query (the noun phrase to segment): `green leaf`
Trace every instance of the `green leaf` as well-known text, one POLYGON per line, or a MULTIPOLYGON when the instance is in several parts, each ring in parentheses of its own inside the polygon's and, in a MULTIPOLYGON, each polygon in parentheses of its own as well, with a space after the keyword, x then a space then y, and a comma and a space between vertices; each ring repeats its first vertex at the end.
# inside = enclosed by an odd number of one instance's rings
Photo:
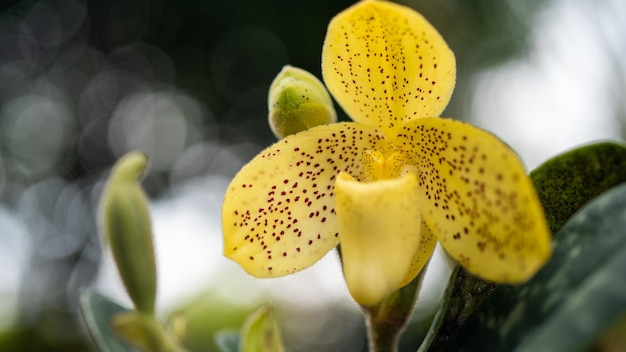
POLYGON ((518 286, 500 286, 478 309, 446 344, 443 351, 574 351, 585 350, 605 335, 606 331, 626 317, 626 280, 624 274, 626 270, 626 233, 626 185, 622 185, 600 196, 584 208, 555 235, 555 246, 552 259, 537 275, 526 284, 518 286))
POLYGON ((79 296, 80 308, 88 331, 98 349, 103 352, 137 352, 139 351, 127 343, 117 335, 111 326, 111 319, 117 314, 123 312, 130 312, 131 310, 122 306, 99 294, 89 291, 80 291, 79 296))
MULTIPOLYGON (((544 208, 551 231, 555 233, 584 205, 592 199, 608 189, 626 181, 626 149, 622 144, 603 142, 581 147, 557 156, 545 162, 530 174, 544 208)), ((483 280, 470 274, 458 265, 452 273, 443 299, 429 331, 418 351, 439 350, 450 337, 495 289, 497 285, 483 280)))
POLYGON ((603 336, 594 343, 588 350, 598 352, 613 352, 623 350, 626 345, 626 316, 623 316, 620 320, 614 323, 612 327, 605 332, 603 336))
POLYGON ((626 181, 626 149, 625 145, 609 142, 604 142, 578 148, 555 157, 546 162, 533 171, 531 175, 540 199, 545 210, 550 228, 554 232, 558 231, 574 213, 590 200, 612 187, 626 181))
POLYGON ((465 321, 478 307, 484 300, 488 298, 497 286, 497 285, 479 278, 469 273, 457 264, 450 276, 448 285, 439 308, 434 318, 431 326, 418 351, 438 351, 446 342, 465 321))
POLYGON ((223 330, 216 333, 214 337, 215 343, 218 349, 222 352, 238 352, 239 350, 240 340, 239 333, 235 331, 227 330, 223 330))

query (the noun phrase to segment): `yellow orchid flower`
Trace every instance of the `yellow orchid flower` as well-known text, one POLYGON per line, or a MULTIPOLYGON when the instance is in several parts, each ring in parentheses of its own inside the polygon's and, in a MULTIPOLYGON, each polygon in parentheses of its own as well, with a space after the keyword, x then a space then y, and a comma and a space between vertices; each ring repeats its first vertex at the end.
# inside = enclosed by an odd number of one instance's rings
POLYGON ((448 253, 469 271, 487 280, 505 283, 520 283, 531 277, 548 259, 551 253, 551 238, 544 214, 532 184, 516 154, 495 136, 465 123, 438 117, 449 101, 455 82, 455 57, 438 32, 418 13, 406 7, 384 1, 363 0, 338 14, 329 24, 322 55, 323 80, 333 97, 354 121, 320 126, 287 137, 261 152, 236 175, 226 192, 223 207, 224 253, 255 277, 276 277, 296 272, 312 265, 340 243, 347 286, 354 299, 362 305, 375 305, 416 276, 422 269, 439 241, 448 253))

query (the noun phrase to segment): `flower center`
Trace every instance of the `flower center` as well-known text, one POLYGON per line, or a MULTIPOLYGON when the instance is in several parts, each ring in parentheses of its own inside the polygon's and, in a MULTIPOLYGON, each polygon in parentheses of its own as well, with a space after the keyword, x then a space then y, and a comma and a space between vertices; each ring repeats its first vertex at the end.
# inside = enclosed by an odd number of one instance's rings
POLYGON ((375 181, 395 178, 410 172, 416 172, 415 167, 406 163, 406 156, 399 151, 394 151, 387 155, 385 155, 379 151, 370 149, 363 152, 362 157, 363 173, 362 178, 362 182, 371 182, 375 181))

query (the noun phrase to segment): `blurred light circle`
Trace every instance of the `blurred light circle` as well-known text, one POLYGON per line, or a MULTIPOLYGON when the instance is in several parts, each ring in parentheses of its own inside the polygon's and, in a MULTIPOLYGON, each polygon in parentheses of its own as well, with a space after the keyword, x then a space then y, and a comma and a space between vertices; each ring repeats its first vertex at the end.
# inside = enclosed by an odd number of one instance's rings
POLYGON ((148 84, 138 76, 130 72, 119 70, 106 70, 99 73, 88 82, 79 99, 79 117, 81 124, 86 125, 89 120, 100 118, 107 118, 111 115, 118 105, 118 103, 128 96, 148 89, 148 84))
POLYGON ((87 41, 87 39, 77 38, 80 40, 74 40, 64 43, 63 49, 56 58, 50 69, 51 72, 65 72, 70 69, 78 71, 90 78, 92 78, 106 67, 109 65, 104 54, 93 47, 89 46, 81 41, 87 41))
POLYGON ((76 185, 71 184, 63 188, 58 197, 51 216, 52 220, 66 235, 71 234, 71 236, 83 242, 88 239, 96 229, 92 228, 95 221, 94 218, 98 210, 92 208, 87 199, 87 192, 76 185))
POLYGON ((56 206, 59 195, 67 185, 66 183, 59 178, 49 178, 40 182, 34 183, 25 188, 16 202, 16 207, 20 217, 24 220, 26 225, 31 233, 37 235, 46 234, 48 229, 52 224, 50 220, 53 216, 53 213, 56 206))
MULTIPOLYGON (((187 144, 189 125, 187 118, 187 113, 202 111, 198 103, 177 93, 164 91, 155 93, 151 92, 144 92, 132 95, 120 102, 113 114, 109 129, 109 142, 112 149, 118 157, 131 150, 140 150, 149 154, 152 170, 168 170, 187 144)), ((192 119, 198 119, 195 115, 192 119)))
POLYGON ((109 125, 108 119, 102 118, 89 120, 82 128, 78 146, 81 163, 82 163, 86 170, 90 171, 103 169, 109 167, 111 158, 110 156, 111 152, 109 145, 107 130, 109 125))
MULTIPOLYGON (((41 76, 31 80, 29 87, 30 96, 39 96, 44 97, 46 101, 54 102, 56 105, 63 106, 68 112, 74 101, 66 94, 65 87, 61 88, 63 85, 72 81, 72 77, 68 74, 67 76, 61 77, 50 75, 41 76)), ((72 120, 74 115, 72 114, 72 120)))
MULTIPOLYGON (((46 86, 45 84, 44 87, 49 86, 56 88, 61 93, 57 99, 73 109, 77 106, 76 101, 76 97, 80 96, 89 79, 84 73, 79 70, 68 68, 63 70, 48 72, 45 77, 46 86)), ((46 96, 50 96, 47 93, 46 96)))
POLYGON ((61 24, 61 20, 54 8, 51 4, 44 2, 40 2, 33 5, 23 19, 20 33, 24 39, 27 39, 34 44, 46 47, 50 47, 59 44, 63 39, 61 24))
POLYGON ((261 147, 255 143, 247 142, 234 143, 230 145, 217 141, 197 143, 186 149, 178 156, 171 170, 171 179, 172 183, 180 183, 187 180, 211 175, 225 178, 226 179, 232 179, 245 163, 253 158, 260 151, 261 147))
POLYGON ((20 35, 19 45, 20 51, 23 57, 41 67, 44 67, 50 64, 57 54, 58 46, 63 40, 63 35, 61 25, 61 20, 57 13, 51 5, 45 2, 40 2, 32 6, 21 21, 19 33, 20 35))
POLYGON ((171 172, 171 179, 172 183, 182 183, 183 181, 209 174, 210 169, 208 169, 210 162, 220 147, 220 144, 216 142, 205 142, 195 144, 183 151, 177 158, 171 172))
POLYGON ((76 137, 75 123, 74 118, 69 108, 59 102, 40 95, 27 95, 9 101, 3 108, 1 118, 1 134, 8 152, 8 158, 32 174, 42 174, 50 172, 66 158, 69 150, 72 146, 76 137))
POLYGON ((4 158, 0 154, 0 194, 3 194, 6 198, 6 194, 4 194, 5 188, 7 181, 4 158))
POLYGON ((33 241, 35 253, 39 259, 60 259, 78 253, 91 236, 95 229, 88 226, 94 211, 88 204, 81 191, 77 186, 66 183, 59 179, 49 179, 33 185, 24 191, 18 202, 19 215, 25 222, 33 241))
MULTIPOLYGON (((74 0, 53 0, 48 2, 54 9, 58 17, 61 30, 61 40, 65 41, 71 37, 79 31, 86 19, 87 15, 87 11, 85 7, 81 2, 74 0)), ((59 44, 58 42, 53 44, 59 44)))

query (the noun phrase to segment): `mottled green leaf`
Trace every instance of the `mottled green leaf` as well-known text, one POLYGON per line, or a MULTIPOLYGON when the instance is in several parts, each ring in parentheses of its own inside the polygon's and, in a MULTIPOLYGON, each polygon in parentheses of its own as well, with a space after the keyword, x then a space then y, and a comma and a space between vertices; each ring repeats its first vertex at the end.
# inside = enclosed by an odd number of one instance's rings
POLYGON ((550 159, 532 172, 531 176, 545 210, 550 228, 554 232, 558 231, 574 213, 590 200, 612 187, 626 181, 626 149, 625 145, 609 142, 604 142, 578 148, 550 159))
POLYGON ((529 283, 519 286, 500 286, 459 329, 450 339, 443 350, 448 351, 572 351, 585 350, 605 334, 606 330, 626 316, 626 255, 626 185, 622 185, 600 196, 579 212, 555 235, 555 246, 552 260, 529 283))
POLYGON ((103 352, 137 352, 139 351, 127 343, 116 334, 111 326, 111 319, 117 314, 123 312, 129 312, 130 310, 112 301, 106 297, 90 291, 81 291, 79 294, 80 308, 88 331, 98 349, 103 352))

